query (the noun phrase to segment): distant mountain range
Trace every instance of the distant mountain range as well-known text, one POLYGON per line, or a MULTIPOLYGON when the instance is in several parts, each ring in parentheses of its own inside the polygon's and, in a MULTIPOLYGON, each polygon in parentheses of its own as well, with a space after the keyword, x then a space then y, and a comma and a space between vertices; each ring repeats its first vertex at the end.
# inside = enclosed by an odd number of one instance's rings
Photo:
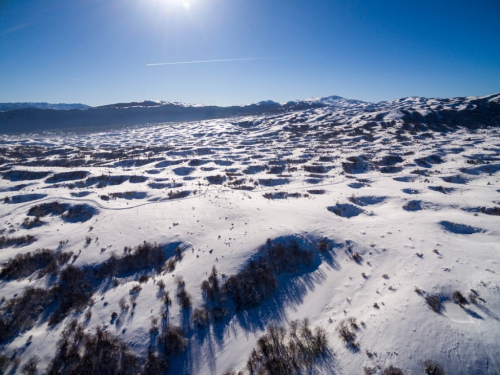
POLYGON ((248 105, 226 107, 194 105, 179 103, 148 101, 142 102, 119 103, 96 107, 88 107, 81 109, 73 109, 63 110, 51 108, 45 109, 35 107, 21 108, 0 112, 0 132, 3 133, 44 131, 48 130, 105 127, 109 126, 142 124, 181 121, 190 121, 252 115, 275 114, 304 109, 322 107, 326 105, 315 101, 298 101, 281 104, 273 101, 266 101, 248 105))
POLYGON ((8 103, 0 104, 0 133, 33 132, 62 129, 75 130, 82 128, 104 128, 114 126, 161 123, 166 122, 193 121, 244 116, 276 115, 290 112, 328 107, 334 111, 354 111, 366 119, 373 118, 374 121, 389 120, 399 118, 411 123, 424 123, 454 125, 462 125, 476 127, 487 125, 500 126, 500 94, 481 97, 465 97, 445 99, 431 99, 416 97, 404 98, 387 102, 371 103, 334 96, 278 103, 270 100, 247 105, 222 107, 186 104, 177 102, 149 101, 111 104, 97 107, 90 107, 83 104, 17 103, 8 103))
POLYGON ((16 103, 0 103, 0 112, 8 111, 16 109, 26 109, 30 108, 43 109, 65 110, 78 109, 86 109, 91 107, 84 104, 76 103, 72 104, 60 103, 34 102, 18 102, 16 103))

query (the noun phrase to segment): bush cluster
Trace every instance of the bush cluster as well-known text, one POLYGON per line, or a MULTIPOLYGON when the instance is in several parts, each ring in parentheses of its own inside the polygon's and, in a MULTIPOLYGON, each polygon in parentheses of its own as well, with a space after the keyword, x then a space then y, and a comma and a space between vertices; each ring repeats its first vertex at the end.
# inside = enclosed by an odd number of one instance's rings
POLYGON ((344 342, 348 346, 354 348, 358 348, 359 344, 355 342, 356 336, 356 331, 358 328, 355 317, 351 317, 341 321, 336 328, 336 330, 340 337, 344 342))
POLYGON ((454 302, 461 306, 468 304, 468 303, 467 299, 463 296, 461 292, 457 290, 458 291, 454 291, 452 295, 452 298, 454 302))
POLYGON ((72 252, 66 253, 63 252, 59 253, 46 249, 39 249, 33 252, 28 252, 24 254, 17 254, 15 257, 8 260, 0 271, 0 278, 7 279, 17 279, 29 276, 39 269, 38 276, 43 276, 46 274, 55 274, 58 266, 66 263, 71 258, 72 252))
POLYGON ((444 369, 438 364, 435 362, 431 360, 426 360, 424 364, 425 367, 424 368, 426 374, 431 375, 445 375, 444 369))
POLYGON ((170 356, 175 356, 180 354, 184 352, 187 348, 188 340, 184 336, 184 332, 179 326, 168 325, 161 333, 159 339, 162 351, 165 355, 170 356))
POLYGON ((85 332, 83 326, 73 321, 62 333, 57 345, 57 351, 55 356, 49 365, 46 371, 46 375, 66 374, 70 375, 77 374, 118 374, 123 375, 139 373, 140 369, 138 357, 131 353, 125 344, 116 337, 98 327, 94 334, 85 332))
POLYGON ((13 246, 26 246, 36 241, 36 237, 29 235, 23 235, 25 236, 15 237, 11 237, 1 236, 0 239, 0 249, 13 246))
POLYGON ((94 275, 99 278, 103 278, 122 273, 131 273, 146 269, 160 270, 165 260, 165 253, 161 246, 154 243, 145 242, 144 243, 132 249, 133 248, 125 247, 125 255, 118 257, 113 255, 99 266, 94 269, 94 275))
MULTIPOLYGON (((127 250, 127 254, 120 258, 113 256, 100 266, 80 268, 70 265, 62 269, 57 280, 49 290, 27 288, 21 296, 9 300, 0 312, 0 344, 14 337, 20 331, 31 328, 42 314, 50 305, 53 311, 49 319, 49 325, 56 324, 66 317, 71 311, 84 309, 91 300, 95 287, 106 278, 121 272, 136 272, 143 269, 152 268, 160 269, 165 257, 164 252, 160 246, 146 242, 135 248, 127 250)), ((71 253, 63 253, 53 259, 46 249, 39 253, 20 255, 9 261, 6 268, 2 270, 2 277, 21 277, 30 273, 35 268, 45 263, 45 268, 39 268, 45 272, 53 272, 54 268, 66 262, 71 257, 71 253)))
POLYGON ((55 289, 47 290, 40 288, 27 287, 21 296, 8 300, 2 307, 0 314, 0 345, 14 338, 20 332, 32 328, 35 324, 39 317, 43 312, 54 300, 55 294, 55 289))
POLYGON ((500 207, 496 206, 492 208, 481 207, 480 210, 481 212, 485 214, 492 215, 500 216, 500 207))
POLYGON ((384 370, 383 375, 404 375, 404 373, 400 368, 396 367, 395 367, 391 365, 392 366, 390 366, 384 370))
POLYGON ((284 273, 290 273, 297 272, 301 266, 311 266, 314 258, 314 252, 309 250, 300 249, 296 241, 291 241, 287 244, 277 243, 272 244, 269 240, 266 246, 260 249, 255 259, 252 259, 246 267, 239 273, 228 278, 222 288, 222 292, 232 299, 237 309, 256 307, 264 300, 270 297, 276 289, 278 285, 277 276, 284 273))
POLYGON ((55 292, 55 294, 59 303, 49 320, 49 324, 55 324, 59 322, 67 316, 67 314, 73 310, 82 310, 88 305, 93 293, 92 273, 90 269, 81 269, 70 265, 61 271, 57 285, 52 288, 55 292))
POLYGON ((176 295, 179 303, 183 309, 190 309, 191 307, 191 295, 186 291, 185 287, 185 283, 182 277, 178 276, 176 279, 177 285, 177 293, 176 295))
POLYGON ((25 218, 22 224, 22 227, 26 229, 30 229, 41 226, 45 223, 44 222, 40 220, 41 219, 37 216, 31 219, 29 218, 25 218))
POLYGON ((69 205, 67 204, 62 204, 56 201, 49 203, 45 203, 33 206, 30 208, 27 214, 28 216, 43 217, 49 215, 60 215, 64 213, 68 209, 69 205))
POLYGON ((247 368, 250 374, 275 375, 287 375, 296 374, 302 371, 311 369, 316 359, 328 351, 328 344, 325 330, 319 327, 312 329, 311 330, 308 319, 300 321, 291 321, 288 329, 272 325, 267 328, 266 334, 259 338, 257 342, 257 347, 253 350, 251 355, 247 362, 247 368))
POLYGON ((441 299, 440 297, 436 295, 431 295, 429 294, 425 296, 426 303, 427 303, 430 309, 437 313, 440 313, 442 308, 442 304, 441 299))

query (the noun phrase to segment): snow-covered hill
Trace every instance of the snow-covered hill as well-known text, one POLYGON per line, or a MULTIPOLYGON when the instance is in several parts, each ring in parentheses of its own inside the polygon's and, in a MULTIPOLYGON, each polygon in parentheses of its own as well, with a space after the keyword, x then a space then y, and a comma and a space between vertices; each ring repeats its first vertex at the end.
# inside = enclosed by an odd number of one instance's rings
MULTIPOLYGON (((1 136, 1 181, 0 295, 4 298, 0 308, 0 367, 7 373, 20 373, 29 363, 43 373, 102 372, 104 366, 116 365, 120 373, 157 373, 168 359, 170 374, 223 374, 229 371, 248 373, 247 361, 270 326, 294 327, 292 321, 308 318, 311 327, 323 327, 329 349, 316 353, 303 335, 297 336, 297 357, 305 349, 314 360, 299 373, 338 374, 384 374, 393 366, 408 374, 423 374, 437 363, 445 374, 500 374, 500 183, 500 116, 498 96, 441 99, 407 98, 390 102, 370 103, 333 97, 269 105, 288 106, 281 112, 189 122, 136 126, 86 133, 44 132, 1 136)), ((254 362, 263 359, 262 349, 254 355, 254 362)))

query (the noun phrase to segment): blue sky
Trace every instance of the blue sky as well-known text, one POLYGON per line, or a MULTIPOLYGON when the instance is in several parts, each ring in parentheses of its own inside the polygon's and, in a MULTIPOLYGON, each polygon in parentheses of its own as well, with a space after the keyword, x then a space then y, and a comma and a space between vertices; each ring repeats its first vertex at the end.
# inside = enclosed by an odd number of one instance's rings
POLYGON ((461 1, 435 0, 376 0, 49 0, 0 0, 0 102, 39 101, 72 103, 79 102, 94 105, 150 99, 221 105, 243 104, 269 99, 280 101, 334 95, 369 101, 390 100, 408 96, 444 97, 493 94, 500 91, 500 0, 461 1), (204 63, 151 66, 147 64, 197 61, 243 59, 253 59, 204 63))

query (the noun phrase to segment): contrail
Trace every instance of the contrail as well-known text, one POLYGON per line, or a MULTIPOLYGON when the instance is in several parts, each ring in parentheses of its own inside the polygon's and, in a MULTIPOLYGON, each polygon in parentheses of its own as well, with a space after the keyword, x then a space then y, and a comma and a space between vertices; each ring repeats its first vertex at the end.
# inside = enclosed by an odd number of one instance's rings
POLYGON ((262 60, 281 59, 285 59, 288 57, 265 57, 263 58, 249 58, 227 59, 210 60, 198 61, 177 62, 155 63, 151 63, 146 65, 149 66, 155 66, 170 65, 191 64, 205 63, 222 62, 244 61, 257 60, 262 60))

